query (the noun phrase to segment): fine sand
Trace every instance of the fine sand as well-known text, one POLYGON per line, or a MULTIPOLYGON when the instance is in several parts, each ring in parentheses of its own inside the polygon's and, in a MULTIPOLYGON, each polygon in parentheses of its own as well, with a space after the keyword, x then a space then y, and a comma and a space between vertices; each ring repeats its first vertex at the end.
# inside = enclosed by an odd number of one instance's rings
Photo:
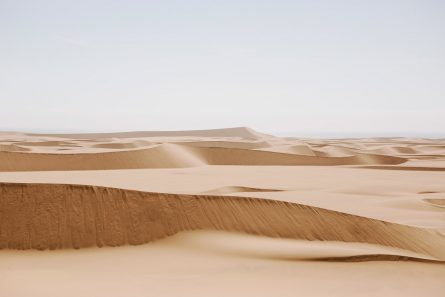
POLYGON ((0 131, 0 296, 325 296, 443 296, 445 286, 445 139, 372 138, 362 139, 308 139, 275 137, 246 128, 212 130, 102 133, 82 134, 35 134, 0 131))

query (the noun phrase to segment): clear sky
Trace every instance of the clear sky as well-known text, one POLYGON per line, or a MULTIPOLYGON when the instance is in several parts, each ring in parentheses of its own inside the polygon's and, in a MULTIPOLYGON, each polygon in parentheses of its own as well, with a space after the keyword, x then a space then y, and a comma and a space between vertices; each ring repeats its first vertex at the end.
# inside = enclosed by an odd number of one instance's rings
POLYGON ((178 130, 246 126, 266 132, 307 136, 330 135, 382 135, 445 136, 445 0, 374 0, 370 1, 308 0, 231 0, 89 1, 0 0, 0 130, 60 131, 178 130))

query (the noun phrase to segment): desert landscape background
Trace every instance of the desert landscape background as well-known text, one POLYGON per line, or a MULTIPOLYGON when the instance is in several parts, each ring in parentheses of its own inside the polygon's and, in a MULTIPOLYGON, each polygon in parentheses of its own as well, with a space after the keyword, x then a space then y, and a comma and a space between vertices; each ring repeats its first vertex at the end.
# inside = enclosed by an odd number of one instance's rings
POLYGON ((69 134, 0 132, 0 293, 5 296, 124 296, 197 296, 293 296, 302 294, 306 296, 443 296, 445 287, 445 139, 400 138, 322 139, 279 137, 241 127, 237 128, 206 130, 69 134))
POLYGON ((226 0, 222 1, 138 0, 0 0, 0 297, 358 297, 445 297, 445 0, 384 0, 362 1, 338 0, 226 0))

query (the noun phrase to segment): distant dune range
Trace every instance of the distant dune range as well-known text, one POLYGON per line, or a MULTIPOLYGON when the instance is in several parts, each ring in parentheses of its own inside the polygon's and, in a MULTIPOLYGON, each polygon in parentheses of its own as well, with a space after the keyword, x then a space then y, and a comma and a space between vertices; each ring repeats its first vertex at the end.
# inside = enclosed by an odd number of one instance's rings
POLYGON ((45 136, 73 139, 86 139, 121 138, 130 138, 153 137, 179 137, 184 136, 191 137, 189 136, 202 137, 236 137, 246 139, 255 139, 267 137, 273 137, 273 136, 255 131, 252 129, 245 127, 236 127, 234 128, 229 128, 205 130, 172 131, 139 131, 123 132, 101 133, 84 133, 62 134, 43 134, 29 133, 30 136, 40 137, 45 136))
POLYGON ((183 195, 143 192, 85 185, 43 184, 24 184, 0 183, 0 247, 12 249, 53 249, 132 245, 142 244, 172 235, 182 231, 195 230, 215 230, 240 232, 271 237, 278 237, 322 241, 336 241, 368 243, 398 248, 424 254, 437 260, 445 260, 445 236, 437 230, 411 227, 304 205, 273 200, 242 197, 195 195, 183 195))
POLYGON ((408 161, 403 158, 391 156, 363 154, 343 157, 323 157, 281 153, 253 150, 229 148, 205 147, 195 147, 183 145, 163 144, 152 148, 112 152, 64 154, 48 153, 27 153, 4 151, 0 153, 0 171, 31 171, 54 170, 89 170, 112 169, 161 168, 192 167, 206 165, 279 165, 284 166, 307 165, 332 166, 337 165, 396 165, 408 161))

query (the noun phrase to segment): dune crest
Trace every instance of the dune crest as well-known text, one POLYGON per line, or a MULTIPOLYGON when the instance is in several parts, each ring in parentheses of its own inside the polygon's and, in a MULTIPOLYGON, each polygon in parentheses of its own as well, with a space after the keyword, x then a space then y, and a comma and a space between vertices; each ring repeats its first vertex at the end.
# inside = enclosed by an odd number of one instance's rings
POLYGON ((21 249, 52 249, 131 245, 142 244, 172 235, 182 231, 208 229, 212 230, 233 231, 265 236, 313 240, 322 240, 370 243, 399 248, 428 255, 438 259, 445 259, 445 246, 444 235, 437 231, 400 225, 303 205, 273 200, 241 197, 194 195, 183 195, 143 192, 93 186, 53 184, 22 184, 0 183, 0 200, 0 248, 21 249))

